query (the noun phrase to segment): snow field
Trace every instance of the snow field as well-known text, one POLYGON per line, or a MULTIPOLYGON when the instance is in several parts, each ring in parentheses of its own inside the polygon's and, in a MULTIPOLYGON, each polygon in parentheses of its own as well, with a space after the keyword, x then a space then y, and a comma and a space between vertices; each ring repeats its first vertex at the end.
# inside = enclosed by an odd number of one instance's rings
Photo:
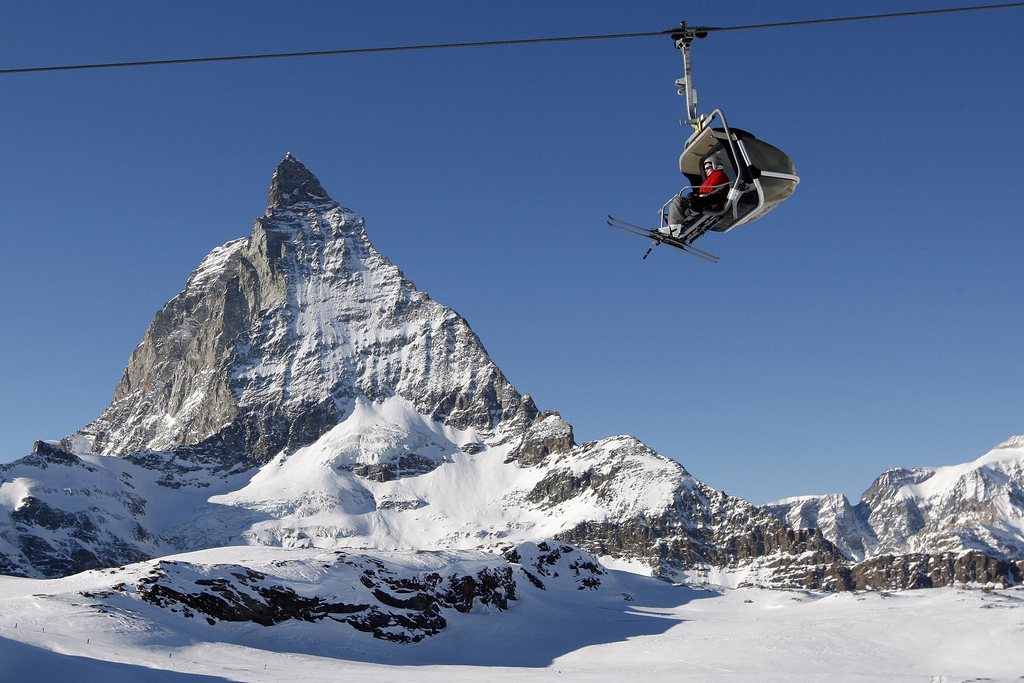
MULTIPOLYGON (((167 680, 304 681, 441 681, 656 680, 925 680, 1014 679, 1024 674, 1024 589, 990 591, 954 588, 897 593, 844 593, 828 595, 766 590, 698 591, 624 573, 610 571, 599 591, 577 591, 553 581, 547 590, 524 590, 508 611, 483 610, 460 616, 443 632, 416 644, 404 645, 380 641, 340 624, 287 621, 272 627, 221 622, 213 626, 147 604, 123 602, 106 613, 97 612, 79 592, 100 591, 116 582, 144 575, 151 562, 116 570, 95 571, 53 581, 0 577, 0 662, 7 680, 51 680, 61 675, 106 682, 167 680)), ((206 563, 229 562, 276 571, 278 579, 315 584, 322 578, 308 572, 317 552, 251 547, 203 551, 166 559, 206 563)), ((372 553, 415 570, 450 564, 454 555, 446 553, 372 553)))

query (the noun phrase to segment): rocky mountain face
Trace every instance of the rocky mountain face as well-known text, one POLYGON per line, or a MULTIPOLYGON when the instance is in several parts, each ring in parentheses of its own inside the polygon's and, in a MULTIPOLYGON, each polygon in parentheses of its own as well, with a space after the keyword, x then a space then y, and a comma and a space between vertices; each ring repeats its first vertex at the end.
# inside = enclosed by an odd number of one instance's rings
POLYGON ((948 576, 1007 573, 1011 576, 1024 576, 1024 506, 1024 436, 1012 437, 971 463, 938 468, 890 469, 877 478, 854 506, 842 495, 787 499, 764 508, 793 529, 818 529, 851 560, 861 561, 849 579, 856 585, 870 579, 858 575, 870 575, 874 583, 921 586, 949 584, 948 576))
POLYGON ((115 390, 113 403, 92 423, 64 441, 68 451, 113 454, 192 447, 195 452, 214 453, 219 464, 228 470, 261 466, 279 452, 309 444, 344 418, 358 395, 377 401, 400 395, 433 420, 459 427, 473 427, 498 440, 502 427, 523 429, 537 413, 535 406, 508 383, 463 318, 422 293, 373 248, 362 219, 329 198, 316 178, 290 154, 274 173, 267 212, 256 221, 251 235, 213 250, 189 278, 184 289, 156 315, 115 390))
MULTIPOLYGON (((0 468, 0 573, 51 577, 205 548, 240 545, 347 552, 351 548, 484 550, 496 555, 544 538, 593 553, 605 562, 683 581, 831 589, 918 587, 956 582, 1013 583, 1019 580, 1024 549, 1020 510, 1023 443, 1010 444, 977 468, 886 472, 854 507, 843 497, 797 499, 762 508, 717 491, 694 479, 681 465, 625 435, 577 445, 570 425, 554 412, 542 412, 506 380, 462 317, 417 290, 369 241, 363 219, 331 200, 314 175, 289 154, 274 173, 266 212, 248 236, 214 249, 154 320, 131 358, 108 409, 82 430, 58 442, 39 442, 30 456, 0 468)), ((265 589, 259 576, 200 578, 165 567, 158 580, 136 588, 139 595, 218 619, 255 615, 254 620, 301 612, 303 619, 337 618, 356 603, 307 600, 265 589)), ((447 605, 458 611, 458 596, 429 581, 410 588, 435 612, 447 605)), ((380 605, 367 607, 345 623, 393 626, 380 605)), ((511 589, 500 575, 461 577, 459 585, 498 586, 507 598, 511 589)), ((543 583, 543 561, 531 575, 543 583)))

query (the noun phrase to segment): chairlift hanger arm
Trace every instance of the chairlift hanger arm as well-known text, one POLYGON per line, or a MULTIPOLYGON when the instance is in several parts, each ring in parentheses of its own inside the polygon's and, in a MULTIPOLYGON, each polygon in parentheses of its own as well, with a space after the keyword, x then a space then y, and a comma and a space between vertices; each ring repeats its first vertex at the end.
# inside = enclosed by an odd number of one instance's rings
POLYGON ((677 49, 681 52, 683 63, 684 77, 676 81, 677 93, 685 96, 687 117, 684 122, 693 127, 695 131, 701 130, 703 118, 697 112, 697 91, 693 84, 693 73, 691 43, 696 38, 706 38, 709 32, 703 27, 688 27, 685 21, 681 21, 679 27, 671 33, 677 49))

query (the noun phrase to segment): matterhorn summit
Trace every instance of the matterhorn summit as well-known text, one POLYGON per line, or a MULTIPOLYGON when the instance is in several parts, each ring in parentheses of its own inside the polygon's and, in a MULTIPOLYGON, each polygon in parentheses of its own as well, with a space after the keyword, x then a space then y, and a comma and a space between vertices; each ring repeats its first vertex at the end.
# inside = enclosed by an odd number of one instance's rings
POLYGON ((463 318, 419 292, 369 241, 362 218, 331 200, 314 175, 289 153, 274 172, 266 213, 257 219, 251 234, 214 250, 191 276, 182 291, 156 315, 117 386, 112 404, 95 421, 67 440, 73 451, 112 455, 190 447, 218 458, 223 469, 261 466, 276 455, 311 443, 355 411, 359 399, 376 404, 394 397, 438 423, 473 432, 474 438, 500 440, 513 423, 521 430, 537 415, 531 400, 515 391, 489 357, 463 318))
POLYGON ((508 382, 462 316, 422 293, 373 247, 363 218, 334 201, 311 172, 290 153, 274 171, 266 210, 248 235, 213 249, 150 324, 101 415, 70 437, 36 443, 32 454, 0 468, 0 573, 54 578, 92 569, 150 562, 155 579, 140 579, 136 593, 220 618, 248 618, 253 590, 265 601, 253 618, 318 618, 351 608, 353 628, 384 629, 403 623, 399 639, 415 640, 438 631, 437 609, 473 609, 474 599, 501 609, 528 585, 531 591, 556 578, 581 589, 602 586, 600 563, 673 580, 728 586, 796 586, 809 589, 902 588, 965 582, 1011 584, 1019 581, 1023 528, 1020 521, 1021 443, 1007 442, 999 454, 962 471, 887 472, 856 507, 840 496, 795 499, 764 508, 725 494, 694 478, 682 465, 624 434, 577 445, 571 426, 554 411, 542 411, 508 382), (362 570, 361 585, 382 602, 342 605, 322 596, 300 600, 267 581, 265 569, 291 560, 324 566, 324 557, 336 558, 338 577, 362 570), (192 550, 243 569, 222 572, 157 559, 192 550), (205 586, 235 581, 240 612, 218 607, 205 586), (393 594, 420 585, 422 614, 406 624, 409 601, 393 594), (406 575, 407 567, 430 565, 429 574, 406 575), (402 553, 431 553, 413 562, 402 553), (259 555, 260 570, 242 560, 259 555))

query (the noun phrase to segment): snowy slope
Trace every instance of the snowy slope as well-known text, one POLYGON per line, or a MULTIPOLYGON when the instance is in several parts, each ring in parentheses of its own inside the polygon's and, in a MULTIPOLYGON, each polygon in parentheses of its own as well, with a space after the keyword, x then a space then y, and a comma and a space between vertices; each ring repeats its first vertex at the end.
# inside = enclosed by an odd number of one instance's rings
MULTIPOLYGON (((688 475, 680 465, 651 451, 631 437, 616 437, 547 454, 529 467, 510 457, 537 444, 528 440, 491 447, 482 445, 476 429, 459 430, 433 421, 396 396, 377 404, 359 398, 351 414, 312 444, 277 456, 264 467, 242 474, 214 473, 200 469, 168 479, 165 469, 175 458, 154 453, 125 457, 86 455, 77 457, 42 444, 40 452, 8 467, 0 487, 0 511, 6 510, 15 524, 29 522, 31 509, 38 523, 33 532, 5 532, 7 554, 23 572, 40 567, 32 548, 54 547, 63 558, 81 557, 83 549, 102 560, 101 565, 119 564, 117 538, 134 548, 127 560, 222 544, 252 544, 326 548, 369 547, 388 549, 485 547, 563 535, 588 524, 640 520, 649 528, 654 522, 711 529, 715 506, 732 504, 751 511, 753 506, 712 492, 688 475), (426 466, 408 472, 397 468, 403 461, 426 466), (382 462, 395 464, 385 475, 372 468, 382 462), (88 531, 101 528, 111 537, 94 538, 88 531), (682 516, 699 512, 704 522, 682 516)), ((649 548, 650 538, 610 548, 616 556, 657 566, 657 555, 649 548)), ((542 439, 563 434, 557 415, 546 415, 534 435, 542 439)))
POLYGON ((7 680, 55 680, 64 675, 78 680, 131 681, 418 680, 422 681, 673 680, 1015 680, 1024 668, 1019 645, 1024 592, 1019 588, 986 592, 951 588, 897 593, 816 593, 759 590, 699 591, 617 571, 601 575, 599 588, 579 590, 574 577, 542 577, 543 590, 519 574, 516 597, 503 610, 476 600, 468 613, 443 606, 444 630, 410 645, 375 636, 334 618, 289 619, 265 626, 252 621, 207 620, 207 615, 178 603, 162 608, 140 596, 160 584, 176 591, 204 586, 213 595, 219 578, 232 578, 232 586, 254 591, 274 586, 280 594, 308 595, 315 584, 337 602, 376 602, 368 588, 341 578, 349 571, 384 568, 400 577, 416 577, 438 570, 477 574, 481 568, 522 568, 499 557, 468 554, 350 553, 342 561, 332 552, 249 547, 204 551, 107 571, 95 571, 56 580, 0 578, 0 664, 7 680))

